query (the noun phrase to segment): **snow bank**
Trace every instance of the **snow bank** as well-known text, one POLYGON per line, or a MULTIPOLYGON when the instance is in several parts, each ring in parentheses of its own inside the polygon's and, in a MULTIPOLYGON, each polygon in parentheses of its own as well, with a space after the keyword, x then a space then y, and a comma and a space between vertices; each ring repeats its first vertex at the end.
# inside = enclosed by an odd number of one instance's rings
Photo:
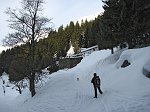
POLYGON ((4 72, 0 79, 0 98, 6 98, 7 97, 9 99, 13 99, 18 96, 19 93, 17 93, 19 92, 14 89, 12 88, 16 85, 10 83, 9 80, 8 75, 5 73, 4 72), (5 94, 4 92, 5 90, 5 94))

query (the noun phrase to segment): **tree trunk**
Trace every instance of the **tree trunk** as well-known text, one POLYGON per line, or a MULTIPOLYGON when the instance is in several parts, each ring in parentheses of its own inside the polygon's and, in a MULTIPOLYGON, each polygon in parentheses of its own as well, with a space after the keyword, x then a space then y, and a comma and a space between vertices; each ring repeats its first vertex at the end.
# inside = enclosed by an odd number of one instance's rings
POLYGON ((22 94, 21 87, 19 85, 15 85, 18 87, 19 94, 22 94))
POLYGON ((34 78, 35 80, 35 72, 33 72, 32 74, 31 72, 30 83, 30 90, 32 98, 36 93, 35 90, 34 78))
POLYGON ((114 51, 112 47, 111 50, 111 54, 114 54, 114 51))
POLYGON ((133 49, 134 47, 133 43, 130 41, 128 42, 129 48, 129 49, 133 49))
POLYGON ((32 69, 30 79, 30 90, 32 98, 36 93, 35 90, 35 82, 34 84, 35 78, 35 46, 34 33, 33 34, 31 42, 31 51, 32 65, 32 69))

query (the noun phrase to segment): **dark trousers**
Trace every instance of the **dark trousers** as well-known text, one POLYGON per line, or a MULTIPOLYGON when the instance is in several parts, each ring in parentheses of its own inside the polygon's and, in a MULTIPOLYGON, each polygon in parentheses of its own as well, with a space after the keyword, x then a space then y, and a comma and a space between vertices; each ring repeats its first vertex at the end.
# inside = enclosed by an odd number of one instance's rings
POLYGON ((100 88, 100 86, 94 86, 95 96, 96 99, 97 97, 97 89, 98 89, 100 94, 102 94, 103 93, 100 88))

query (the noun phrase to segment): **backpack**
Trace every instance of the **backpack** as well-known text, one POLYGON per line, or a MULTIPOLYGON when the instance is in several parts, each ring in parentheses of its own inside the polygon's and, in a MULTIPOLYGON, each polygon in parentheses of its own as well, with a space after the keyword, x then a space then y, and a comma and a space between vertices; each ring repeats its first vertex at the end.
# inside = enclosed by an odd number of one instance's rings
POLYGON ((99 76, 96 76, 95 81, 94 79, 94 84, 97 86, 101 85, 100 84, 100 80, 99 76))

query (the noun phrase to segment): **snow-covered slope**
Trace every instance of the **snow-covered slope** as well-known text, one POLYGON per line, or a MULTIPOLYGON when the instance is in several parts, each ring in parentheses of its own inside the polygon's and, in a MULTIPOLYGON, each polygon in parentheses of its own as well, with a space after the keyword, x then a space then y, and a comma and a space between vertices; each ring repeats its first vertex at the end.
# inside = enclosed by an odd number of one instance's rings
POLYGON ((16 112, 149 112, 150 108, 150 79, 144 76, 142 72, 144 66, 149 59, 150 55, 150 46, 145 48, 129 50, 126 50, 123 52, 118 60, 115 60, 117 55, 110 55, 110 50, 102 51, 95 51, 90 55, 86 57, 75 67, 66 71, 65 70, 61 70, 51 75, 49 80, 46 85, 41 88, 37 88, 37 94, 32 98, 26 97, 30 95, 25 93, 19 96, 16 100, 16 112), (95 71, 100 77, 102 82, 101 87, 103 94, 99 94, 97 99, 93 98, 94 94, 93 88, 91 82, 92 76, 95 71), (125 68, 121 68, 122 63, 126 59, 132 64, 125 68), (76 79, 79 78, 79 80, 76 79), (113 63, 112 61, 113 58, 113 63))
POLYGON ((90 15, 79 18, 76 22, 75 20, 75 24, 78 20, 79 24, 81 24, 83 20, 84 23, 87 19, 87 21, 91 21, 95 19, 97 16, 103 14, 98 12, 97 13, 90 15))
POLYGON ((15 85, 10 83, 8 79, 8 75, 5 73, 4 72, 2 76, 0 76, 0 99, 3 98, 7 97, 7 99, 10 99, 8 100, 15 98, 13 97, 17 97, 19 93, 14 89, 12 89, 16 86, 15 85))
POLYGON ((11 89, 16 85, 10 83, 8 79, 8 75, 5 73, 3 73, 3 76, 0 76, 0 112, 15 112, 16 108, 16 107, 17 106, 13 107, 12 102, 18 95, 19 94, 15 89, 11 89))

